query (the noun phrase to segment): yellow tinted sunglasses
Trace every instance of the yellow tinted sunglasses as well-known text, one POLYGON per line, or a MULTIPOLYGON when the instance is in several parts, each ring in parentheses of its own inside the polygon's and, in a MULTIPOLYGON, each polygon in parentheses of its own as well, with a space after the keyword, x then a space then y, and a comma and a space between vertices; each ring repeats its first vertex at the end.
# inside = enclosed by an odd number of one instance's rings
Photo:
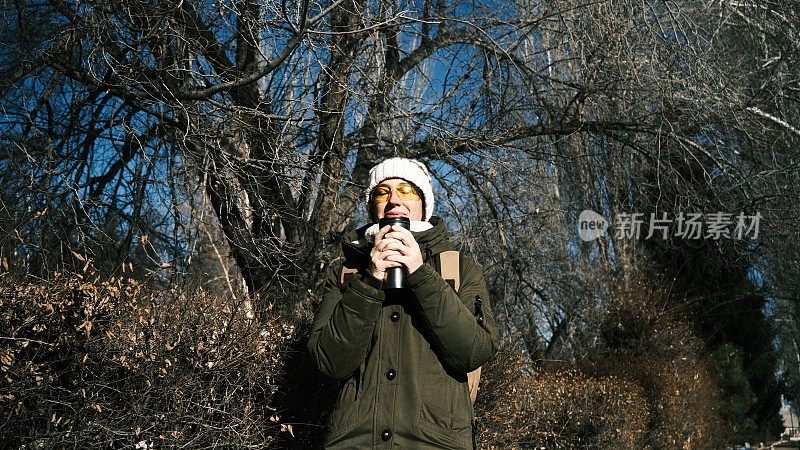
POLYGON ((372 199, 373 203, 380 203, 389 201, 393 191, 397 194, 399 199, 404 201, 421 200, 421 196, 417 188, 413 184, 403 183, 393 187, 386 185, 378 185, 372 192, 372 199))

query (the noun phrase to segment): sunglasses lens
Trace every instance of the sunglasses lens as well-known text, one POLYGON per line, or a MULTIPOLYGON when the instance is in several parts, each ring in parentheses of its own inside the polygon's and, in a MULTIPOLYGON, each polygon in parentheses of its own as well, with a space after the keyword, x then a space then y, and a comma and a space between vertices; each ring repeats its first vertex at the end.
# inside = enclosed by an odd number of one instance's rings
POLYGON ((388 201, 391 196, 392 189, 384 186, 378 186, 373 192, 373 203, 380 203, 388 201))
POLYGON ((401 184, 393 188, 382 184, 374 189, 372 197, 374 203, 380 203, 388 201, 391 197, 393 191, 397 193, 399 199, 405 201, 420 200, 421 198, 416 188, 410 184, 401 184))
POLYGON ((419 200, 420 198, 417 189, 413 186, 408 184, 404 184, 399 186, 395 190, 399 196, 403 200, 419 200))

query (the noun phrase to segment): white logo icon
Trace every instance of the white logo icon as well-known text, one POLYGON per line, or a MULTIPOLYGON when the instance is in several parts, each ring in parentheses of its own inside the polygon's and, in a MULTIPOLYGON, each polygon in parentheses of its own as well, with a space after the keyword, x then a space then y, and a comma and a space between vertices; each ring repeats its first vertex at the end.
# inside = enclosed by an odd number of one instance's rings
POLYGON ((591 210, 584 210, 579 214, 578 226, 578 230, 581 240, 587 242, 595 240, 604 235, 608 227, 608 221, 601 215, 591 210))

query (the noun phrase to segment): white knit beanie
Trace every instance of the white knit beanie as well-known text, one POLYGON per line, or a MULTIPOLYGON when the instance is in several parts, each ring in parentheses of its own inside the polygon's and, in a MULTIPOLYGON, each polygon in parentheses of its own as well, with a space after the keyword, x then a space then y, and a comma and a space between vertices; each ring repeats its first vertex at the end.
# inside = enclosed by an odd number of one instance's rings
POLYGON ((365 192, 365 199, 368 211, 372 211, 370 202, 372 190, 384 180, 392 178, 401 178, 414 184, 422 193, 425 208, 424 215, 424 220, 427 221, 431 218, 434 208, 434 199, 431 180, 426 166, 418 160, 396 157, 385 160, 372 168, 369 173, 369 181, 368 186, 365 192))

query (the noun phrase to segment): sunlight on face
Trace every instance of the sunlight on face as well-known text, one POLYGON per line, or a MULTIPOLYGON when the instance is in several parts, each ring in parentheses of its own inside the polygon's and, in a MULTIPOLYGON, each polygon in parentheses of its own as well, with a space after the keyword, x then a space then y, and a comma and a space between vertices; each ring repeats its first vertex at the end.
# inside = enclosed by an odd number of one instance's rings
POLYGON ((374 199, 372 203, 375 219, 379 220, 385 217, 407 217, 411 220, 416 221, 423 221, 424 209, 423 201, 418 188, 404 179, 396 178, 393 178, 382 181, 376 189, 381 188, 391 188, 390 196, 384 201, 379 201, 383 198, 374 199), (403 185, 410 185, 415 187, 416 195, 410 194, 407 188, 403 190, 403 185))

